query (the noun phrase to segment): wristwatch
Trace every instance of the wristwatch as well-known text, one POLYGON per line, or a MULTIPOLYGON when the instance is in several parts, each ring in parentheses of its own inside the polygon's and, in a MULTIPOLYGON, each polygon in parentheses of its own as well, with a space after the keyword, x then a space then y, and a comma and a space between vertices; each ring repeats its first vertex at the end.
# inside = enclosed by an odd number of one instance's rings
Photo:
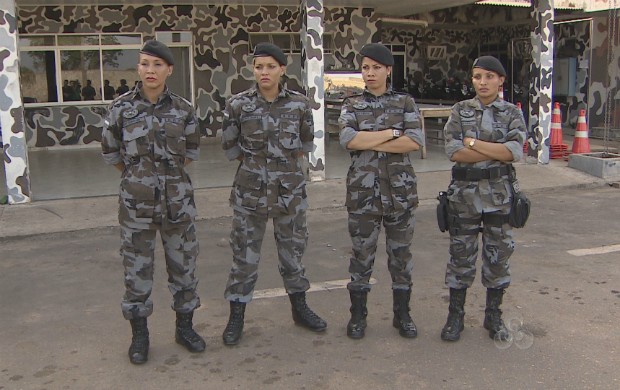
POLYGON ((400 137, 402 133, 401 130, 394 129, 392 130, 393 134, 393 139, 396 139, 400 137))
POLYGON ((469 149, 473 149, 473 148, 475 144, 476 139, 471 139, 468 144, 469 149))

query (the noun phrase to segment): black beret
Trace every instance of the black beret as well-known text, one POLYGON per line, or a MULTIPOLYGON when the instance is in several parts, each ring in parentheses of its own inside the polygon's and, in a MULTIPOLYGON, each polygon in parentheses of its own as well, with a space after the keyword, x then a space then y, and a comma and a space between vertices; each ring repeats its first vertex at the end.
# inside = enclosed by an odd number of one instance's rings
POLYGON ((150 40, 145 42, 140 52, 140 53, 149 55, 157 57, 162 59, 167 62, 168 65, 174 65, 174 60, 173 55, 170 49, 163 43, 159 41, 155 40, 150 40))
POLYGON ((381 44, 377 43, 371 43, 363 46, 359 53, 364 57, 368 57, 386 66, 394 66, 394 58, 390 50, 385 46, 381 44))
POLYGON ((491 56, 481 56, 474 61, 472 68, 481 68, 486 70, 495 72, 502 76, 506 77, 506 72, 503 66, 500 61, 496 58, 491 56))
POLYGON ((254 49, 253 57, 261 57, 270 56, 274 58, 280 65, 287 65, 287 58, 283 52, 279 47, 275 45, 270 43, 263 42, 257 44, 254 49))

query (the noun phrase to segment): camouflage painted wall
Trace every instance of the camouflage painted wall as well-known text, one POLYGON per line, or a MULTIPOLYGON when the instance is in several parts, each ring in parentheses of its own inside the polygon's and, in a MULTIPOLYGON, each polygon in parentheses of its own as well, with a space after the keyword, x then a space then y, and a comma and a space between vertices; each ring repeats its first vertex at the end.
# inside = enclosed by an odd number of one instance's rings
POLYGON ((559 102, 564 105, 562 119, 565 125, 570 125, 574 128, 577 122, 579 109, 585 109, 588 104, 588 90, 590 75, 589 68, 585 65, 589 64, 591 49, 591 24, 588 20, 579 22, 558 24, 555 27, 554 59, 565 58, 576 58, 577 64, 576 84, 574 97, 568 97, 554 96, 554 102, 559 102))
MULTIPOLYGON (((156 31, 191 31, 194 36, 194 75, 196 96, 195 100, 199 117, 209 136, 215 136, 221 127, 222 111, 226 97, 250 86, 253 82, 253 75, 248 60, 249 50, 248 41, 250 32, 298 32, 301 28, 299 7, 273 6, 181 5, 176 6, 154 5, 135 6, 131 5, 111 6, 56 6, 18 7, 19 34, 50 33, 140 32, 147 38, 153 37, 156 31)), ((26 110, 30 147, 72 145, 100 141, 103 112, 100 107, 57 106, 48 108, 34 108, 26 110)), ((345 68, 358 67, 354 53, 359 50, 364 43, 379 40, 376 16, 372 9, 360 8, 330 8, 325 10, 325 32, 333 35, 337 52, 326 56, 326 61, 335 67, 345 68)), ((289 55, 288 87, 302 90, 300 55, 289 55)))
POLYGON ((3 166, 6 179, 6 186, 9 204, 28 203, 31 197, 30 186, 30 177, 28 161, 27 146, 21 92, 19 81, 19 64, 17 52, 17 19, 13 0, 0 0, 0 130, 3 154, 3 166))
POLYGON ((442 88, 450 77, 469 84, 469 76, 472 63, 479 53, 479 47, 492 46, 505 51, 509 50, 511 39, 529 37, 531 27, 527 24, 530 19, 528 9, 518 8, 481 6, 472 6, 456 7, 422 14, 414 15, 412 19, 428 21, 429 28, 395 27, 382 29, 382 42, 407 44, 407 65, 409 81, 418 86, 423 84, 426 95, 435 88, 442 88), (428 59, 426 47, 435 45, 446 46, 446 59, 428 59), (445 24, 453 28, 439 28, 445 24))
MULTIPOLYGON (((608 93, 611 97, 609 106, 610 128, 620 129, 620 33, 617 28, 611 41, 608 27, 609 21, 609 16, 608 12, 599 13, 593 18, 592 57, 590 65, 590 69, 592 80, 589 93, 589 107, 588 120, 589 128, 598 127, 604 128, 608 93)), ((616 26, 620 26, 620 20, 616 20, 616 26)))

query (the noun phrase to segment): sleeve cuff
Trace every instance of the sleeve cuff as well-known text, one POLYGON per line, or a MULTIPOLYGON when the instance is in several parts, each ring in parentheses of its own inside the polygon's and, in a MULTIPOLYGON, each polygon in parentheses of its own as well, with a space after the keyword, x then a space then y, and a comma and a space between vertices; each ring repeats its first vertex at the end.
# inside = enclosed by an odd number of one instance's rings
POLYGON ((105 163, 110 165, 114 165, 122 162, 122 160, 119 152, 116 152, 112 153, 102 154, 105 163))

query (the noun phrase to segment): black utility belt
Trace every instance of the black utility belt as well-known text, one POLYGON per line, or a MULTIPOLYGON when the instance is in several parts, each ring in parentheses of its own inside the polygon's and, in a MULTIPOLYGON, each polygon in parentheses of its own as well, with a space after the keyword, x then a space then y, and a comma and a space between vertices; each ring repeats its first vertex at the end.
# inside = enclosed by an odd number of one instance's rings
POLYGON ((486 168, 477 168, 455 167, 452 168, 452 179, 459 181, 477 181, 485 179, 497 179, 510 174, 511 170, 513 169, 511 164, 496 167, 486 168))

